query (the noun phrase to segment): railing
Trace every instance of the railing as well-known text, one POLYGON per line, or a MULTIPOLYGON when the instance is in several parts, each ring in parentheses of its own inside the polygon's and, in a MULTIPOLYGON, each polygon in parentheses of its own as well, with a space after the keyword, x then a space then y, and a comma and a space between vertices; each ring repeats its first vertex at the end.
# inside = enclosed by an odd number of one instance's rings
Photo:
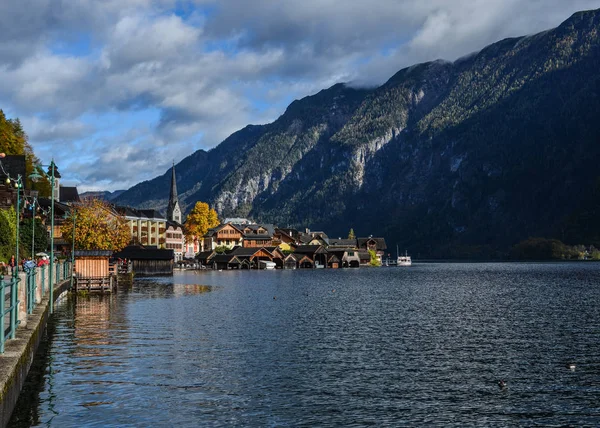
POLYGON ((20 273, 21 277, 13 277, 7 280, 0 276, 0 354, 4 353, 6 340, 15 338, 17 326, 23 321, 23 317, 27 322, 27 315, 32 314, 36 306, 43 298, 45 293, 48 293, 51 287, 60 282, 67 280, 71 274, 71 262, 64 262, 54 264, 56 274, 51 276, 47 265, 24 270, 24 272, 20 273), (19 283, 23 277, 25 281, 25 289, 20 290, 20 301, 19 298, 19 283), (21 307, 21 311, 19 314, 19 308, 21 300, 25 300, 25 307, 21 307))
POLYGON ((0 278, 0 349, 0 353, 4 353, 5 343, 7 339, 14 339, 15 337, 17 325, 19 324, 18 317, 18 306, 20 302, 17 299, 19 278, 12 277, 8 282, 4 282, 4 278, 0 278), (6 307, 7 293, 9 298, 9 304, 7 309, 6 307), (9 320, 7 329, 6 322, 6 315, 8 315, 9 320))

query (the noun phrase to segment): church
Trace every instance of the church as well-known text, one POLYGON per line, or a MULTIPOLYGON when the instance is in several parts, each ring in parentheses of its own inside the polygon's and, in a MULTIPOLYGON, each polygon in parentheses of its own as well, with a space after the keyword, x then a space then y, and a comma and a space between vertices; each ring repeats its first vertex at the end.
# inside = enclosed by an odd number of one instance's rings
POLYGON ((173 162, 172 171, 171 184, 169 201, 167 209, 167 218, 165 236, 165 248, 174 250, 175 262, 183 260, 185 249, 185 239, 182 222, 182 211, 179 203, 177 191, 175 167, 173 162))

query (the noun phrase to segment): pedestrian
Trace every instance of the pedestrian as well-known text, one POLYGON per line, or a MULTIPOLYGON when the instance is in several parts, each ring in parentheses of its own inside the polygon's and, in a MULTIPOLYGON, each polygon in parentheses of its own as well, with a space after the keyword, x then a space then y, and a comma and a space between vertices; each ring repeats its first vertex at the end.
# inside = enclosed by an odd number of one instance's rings
POLYGON ((10 260, 9 265, 11 268, 11 275, 14 275, 14 269, 16 265, 15 257, 13 254, 10 260))

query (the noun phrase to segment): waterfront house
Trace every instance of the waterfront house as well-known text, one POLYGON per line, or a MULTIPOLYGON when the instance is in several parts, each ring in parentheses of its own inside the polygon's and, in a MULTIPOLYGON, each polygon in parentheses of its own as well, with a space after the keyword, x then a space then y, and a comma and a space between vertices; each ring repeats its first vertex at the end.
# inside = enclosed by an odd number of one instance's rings
POLYGON ((377 258, 381 264, 384 253, 387 248, 386 243, 384 238, 379 237, 377 238, 369 237, 367 238, 358 238, 357 241, 358 249, 367 251, 371 250, 376 252, 377 258))
POLYGON ((328 255, 327 251, 324 246, 320 245, 299 245, 296 249, 294 253, 299 254, 309 257, 316 267, 321 267, 319 266, 327 267, 328 255))
POLYGON ((264 248, 241 247, 237 247, 232 250, 228 254, 236 256, 241 263, 241 269, 258 269, 260 261, 273 261, 274 256, 269 251, 264 248))
POLYGON ((359 267, 361 263, 359 255, 357 250, 353 248, 331 248, 331 247, 327 249, 328 253, 336 255, 340 263, 340 267, 359 267))
POLYGON ((327 267, 335 269, 340 268, 340 260, 335 254, 330 253, 328 254, 327 267))
POLYGON ((176 222, 167 220, 166 226, 165 237, 165 248, 174 250, 175 263, 176 262, 183 260, 184 254, 185 244, 185 240, 182 225, 176 222))
POLYGON ((284 229, 276 228, 275 227, 275 231, 273 235, 273 239, 272 244, 277 246, 283 251, 292 252, 297 247, 296 240, 289 234, 284 229))
POLYGON ((294 269, 298 268, 298 260, 305 256, 300 255, 288 254, 284 259, 283 269, 294 269))
POLYGON ((360 262, 360 266, 361 265, 365 266, 370 265, 371 259, 371 257, 369 251, 365 250, 358 250, 358 254, 360 262))
POLYGON ((75 290, 81 290, 107 292, 111 292, 116 285, 116 278, 114 274, 110 272, 109 261, 112 251, 98 250, 76 250, 74 254, 75 264, 73 271, 75 278, 75 290))
POLYGON ((210 263, 213 269, 220 269, 224 270, 235 269, 241 269, 242 262, 240 261, 238 257, 232 254, 218 254, 210 259, 210 263))
POLYGON ((174 264, 174 251, 171 249, 160 249, 154 246, 130 245, 122 250, 113 254, 113 258, 127 259, 132 265, 132 271, 139 276, 166 275, 172 275, 174 264))
POLYGON ((201 265, 204 266, 209 266, 213 257, 217 255, 217 253, 213 250, 207 250, 209 251, 205 251, 199 252, 196 256, 196 258, 201 265))
POLYGON ((242 246, 244 233, 241 229, 230 223, 226 223, 210 229, 208 231, 204 236, 203 241, 204 239, 203 247, 204 251, 213 250, 219 247, 226 247, 230 249, 235 247, 242 246))
POLYGON ((251 224, 247 225, 236 225, 243 230, 243 247, 250 248, 268 247, 273 246, 273 236, 275 228, 272 224, 251 224))
POLYGON ((275 246, 270 246, 272 247, 264 247, 265 250, 272 254, 273 258, 273 260, 272 261, 276 263, 276 268, 283 268, 284 261, 285 257, 286 257, 284 253, 279 247, 275 246))
POLYGON ((308 255, 304 254, 301 254, 295 253, 292 255, 296 258, 297 262, 297 268, 302 269, 311 269, 315 267, 315 264, 313 260, 308 255))

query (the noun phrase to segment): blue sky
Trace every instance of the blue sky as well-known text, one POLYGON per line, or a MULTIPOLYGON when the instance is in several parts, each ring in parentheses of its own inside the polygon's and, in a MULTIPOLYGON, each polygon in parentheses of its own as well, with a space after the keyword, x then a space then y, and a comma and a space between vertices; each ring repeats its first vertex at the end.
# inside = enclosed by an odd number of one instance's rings
POLYGON ((199 149, 210 149, 244 125, 270 122, 280 116, 290 102, 340 82, 370 86, 381 84, 401 68, 420 62, 437 59, 453 60, 503 38, 531 34, 556 26, 578 10, 600 8, 600 0, 352 0, 255 1, 249 0, 25 0, 0 2, 0 106, 8 116, 21 118, 35 151, 45 164, 54 156, 66 184, 79 186, 80 190, 120 190, 164 173, 170 166, 199 149))

